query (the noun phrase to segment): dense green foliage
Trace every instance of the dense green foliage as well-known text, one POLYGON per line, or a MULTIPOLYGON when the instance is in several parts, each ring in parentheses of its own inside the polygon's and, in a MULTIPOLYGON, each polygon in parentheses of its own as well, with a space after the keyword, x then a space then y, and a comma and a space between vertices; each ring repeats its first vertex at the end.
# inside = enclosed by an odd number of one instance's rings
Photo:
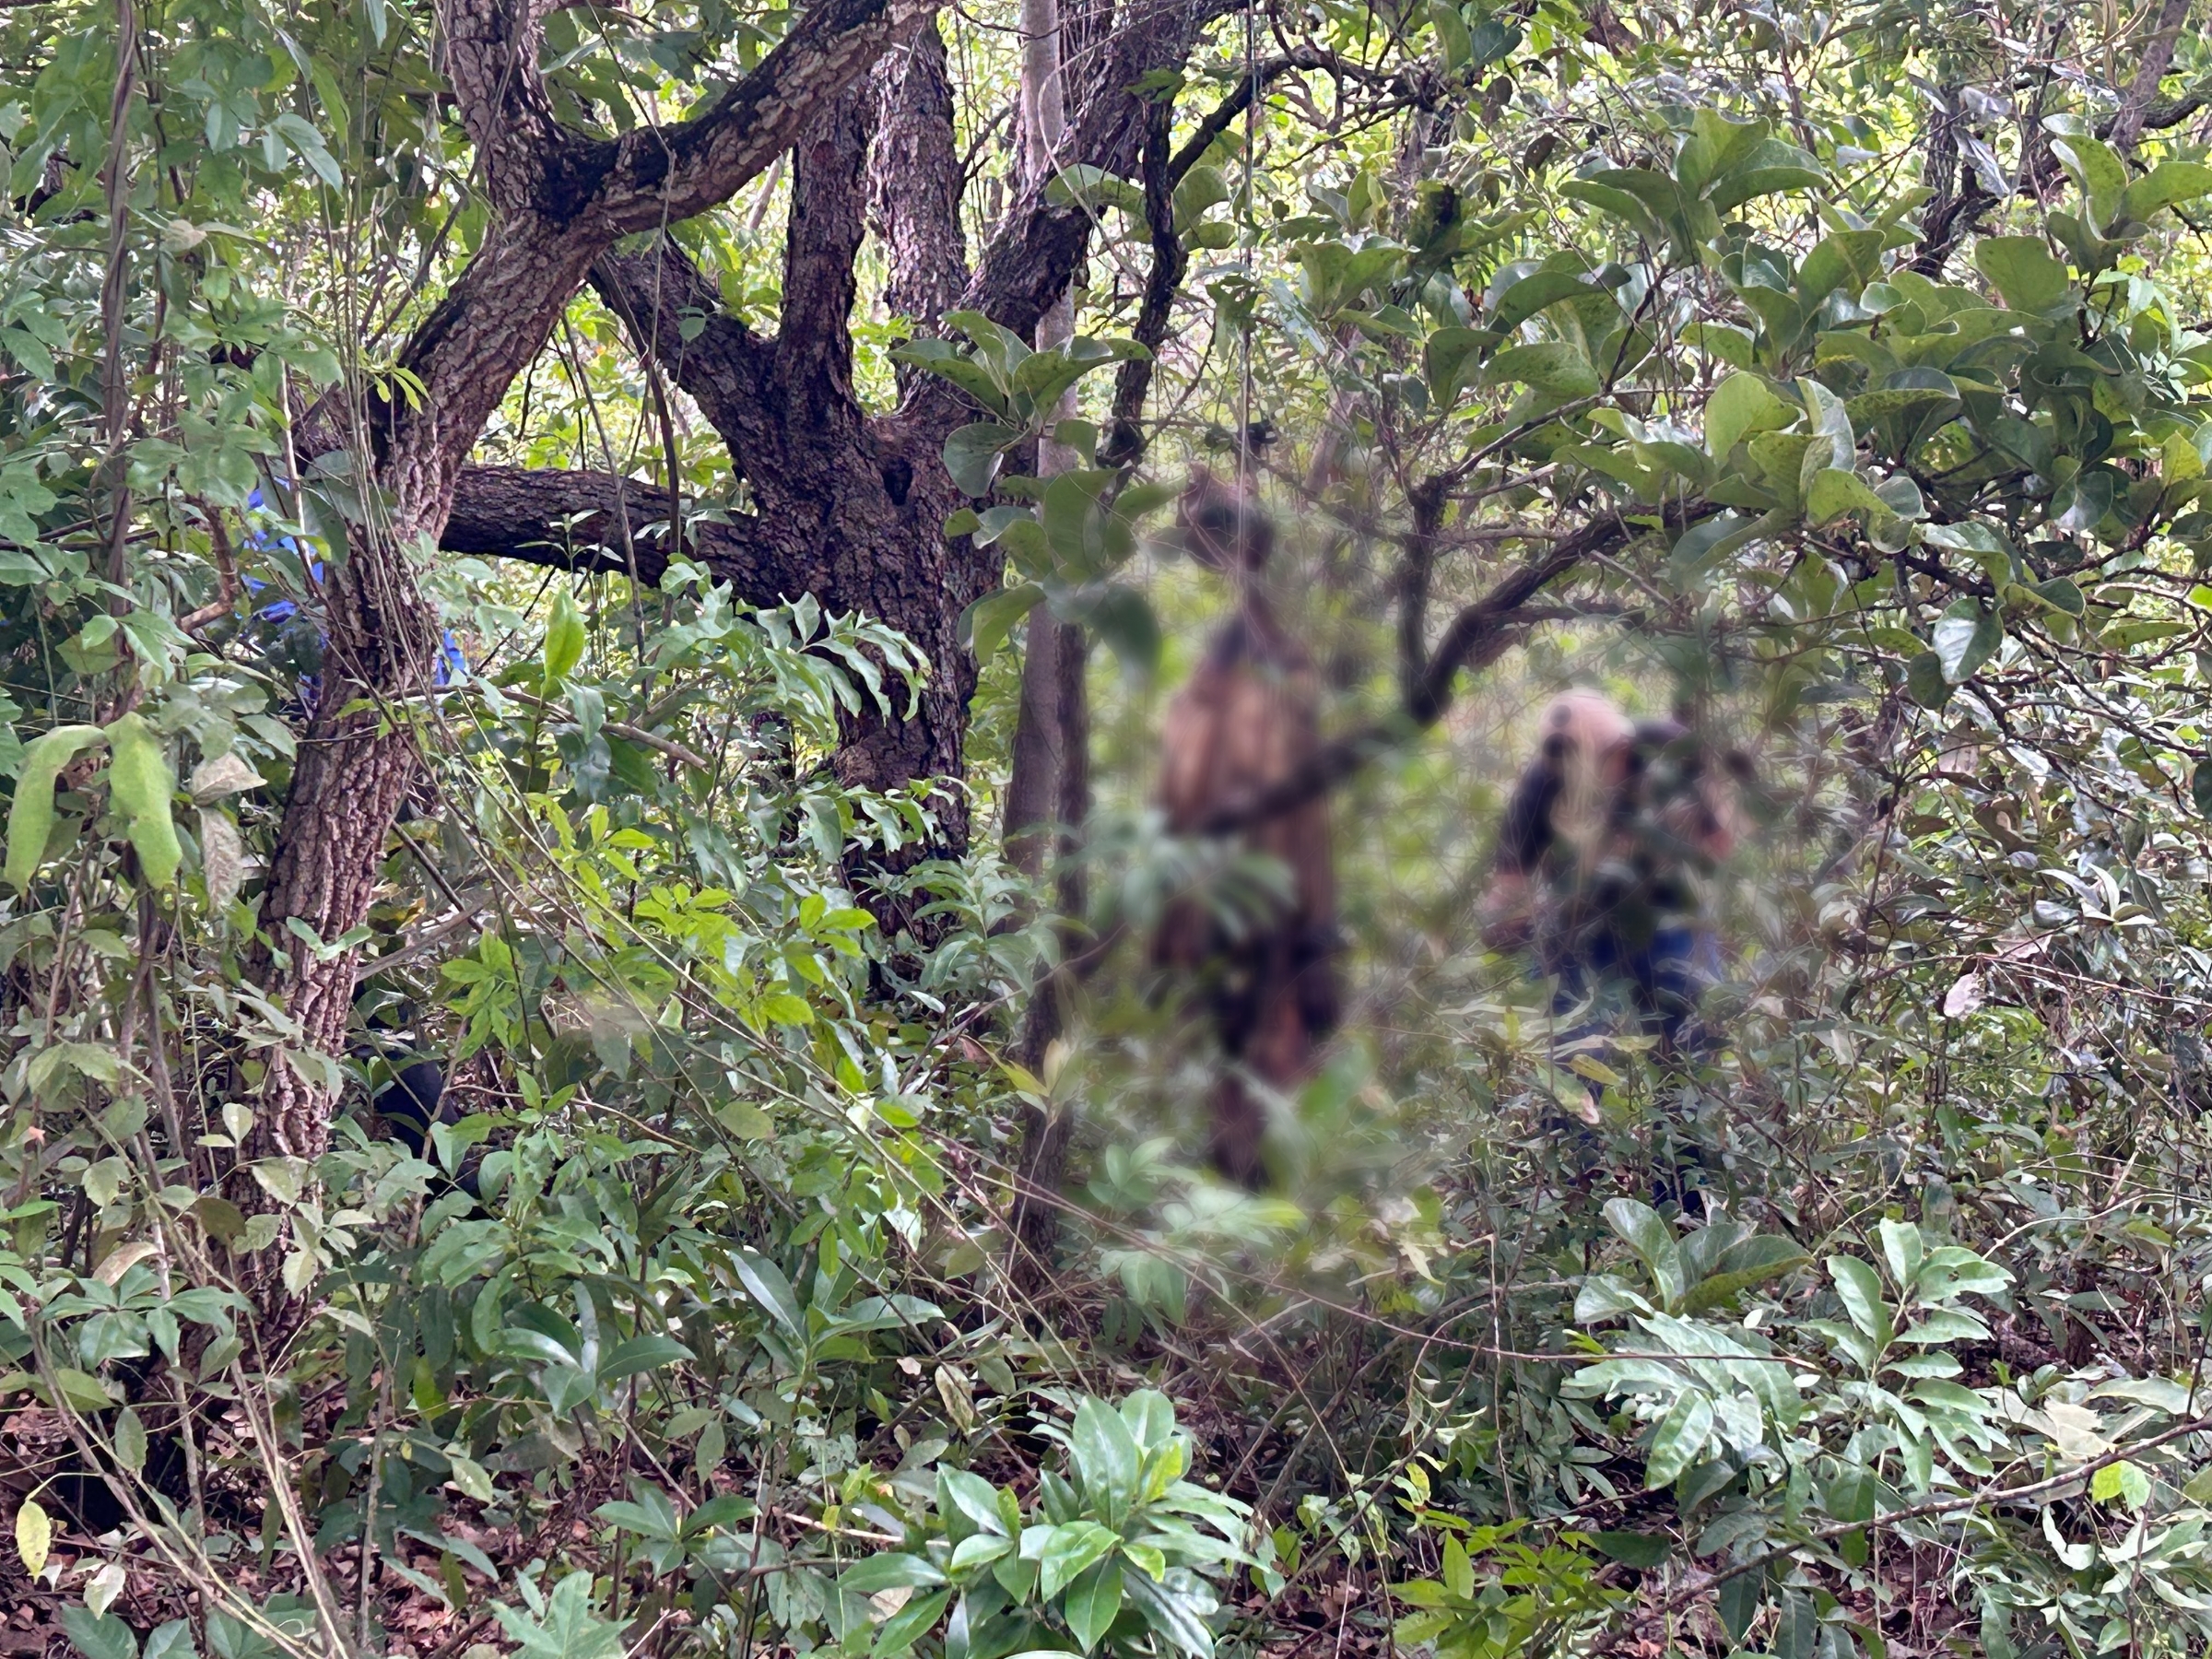
MULTIPOLYGON (((0 772, 10 789, 0 936, 0 1476, 5 1599, 88 1659, 299 1653, 1175 1655, 1350 1644, 1475 1659, 1558 1652, 2184 1653, 2212 1639, 2212 1408, 2206 1404, 2212 806, 2212 411, 2197 38, 2162 10, 1704 9, 1320 4, 1219 16, 1184 66, 1153 76, 1183 168, 1167 194, 1077 159, 1050 186, 1097 218, 1070 345, 1037 351, 988 314, 897 315, 879 239, 860 249, 850 379, 873 410, 949 384, 972 405, 942 455, 964 508, 944 528, 1004 550, 1006 584, 964 618, 982 671, 960 781, 863 787, 833 764, 856 728, 902 720, 943 665, 875 618, 747 602, 687 543, 752 513, 743 467, 582 285, 477 443, 477 460, 621 475, 653 523, 582 573, 405 547, 448 644, 438 669, 371 711, 426 758, 359 926, 336 938, 264 912, 324 660, 330 572, 364 567, 393 511, 370 453, 303 445, 316 420, 430 397, 403 359, 488 233, 483 163, 444 89, 451 42, 427 4, 40 3, 1 12, 0 772), (1272 1189, 1231 1191, 1195 1169, 1214 1054, 1142 945, 1173 894, 1264 912, 1283 873, 1226 843, 1168 837, 1147 802, 1162 700, 1199 655, 1222 588, 1174 555, 1167 508, 1189 464, 1242 453, 1282 526, 1273 591, 1313 651, 1355 759, 1333 796, 1353 1009, 1328 1063, 1271 1131, 1272 1189), (1689 1066, 1629 1043, 1554 1051, 1548 993, 1475 928, 1496 810, 1542 696, 1570 682, 1690 712, 1756 756, 1755 836, 1714 886, 1731 962, 1689 1066), (1053 885, 1000 856, 1021 654, 1050 617, 1089 630, 1096 803, 1053 885), (1026 1261, 1009 1235, 1010 1171, 1052 1113, 1078 1120, 1054 1253, 1026 1261), (360 955, 347 1052, 317 1053, 270 967, 360 955), (288 1073, 339 1102, 327 1150, 272 1141, 266 1089, 288 1073), (416 1154, 369 1104, 429 1056, 449 1106, 416 1154), (1149 363, 1138 442, 1115 431, 1117 376, 1149 363), (1065 998, 1062 1035, 1020 1064, 1024 1009, 1065 998), (1146 343, 1144 292, 1173 250, 1172 304, 1146 343)), ((604 134, 674 122, 794 26, 717 2, 552 11, 542 62, 556 120, 604 134)), ((948 16, 962 223, 979 247, 1016 213, 1014 7, 948 16)), ((737 318, 777 321, 793 189, 781 169, 671 232, 737 318)))

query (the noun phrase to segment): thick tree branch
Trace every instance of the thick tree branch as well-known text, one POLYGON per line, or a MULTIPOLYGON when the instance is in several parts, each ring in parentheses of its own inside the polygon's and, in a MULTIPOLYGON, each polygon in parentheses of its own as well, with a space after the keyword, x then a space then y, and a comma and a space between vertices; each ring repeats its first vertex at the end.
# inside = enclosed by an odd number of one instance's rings
MULTIPOLYGON (((646 584, 658 584, 669 565, 665 497, 655 482, 600 472, 472 465, 462 473, 440 545, 446 552, 508 559, 549 569, 636 576, 646 584)), ((702 565, 747 604, 774 605, 802 591, 781 555, 755 532, 752 520, 692 519, 688 524, 686 556, 702 565)))
POLYGON ((758 458, 779 444, 768 400, 776 354, 774 343, 751 334, 743 322, 724 311, 719 292, 674 242, 662 238, 648 253, 603 255, 592 268, 591 281, 604 302, 622 320, 635 349, 657 362, 695 402, 726 444, 739 475, 748 477, 758 458))
POLYGON ((659 512, 653 483, 603 472, 472 465, 462 472, 440 546, 459 554, 517 559, 530 563, 584 571, 629 573, 630 554, 635 556, 640 580, 656 583, 666 568, 665 519, 659 512))
MULTIPOLYGON (((1157 70, 1181 67, 1206 25, 1232 8, 1223 0, 1140 0, 1099 45, 1073 122, 1067 150, 1072 159, 1118 176, 1131 176, 1140 155, 1148 103, 1133 89, 1157 70)), ((964 302, 1019 333, 1030 335, 1045 310, 1064 292, 1088 245, 1091 215, 1079 202, 1054 202, 1048 180, 1038 180, 1026 188, 982 255, 964 302)))
POLYGON ((2171 64, 2180 33, 2188 18, 2193 0, 2164 0, 2134 77, 2116 113, 2109 142, 2124 153, 2133 149, 2144 128, 2145 118, 2156 96, 2160 80, 2171 64))
POLYGON ((1152 248, 1152 260, 1133 337, 1147 349, 1145 356, 1125 360, 1117 369, 1107 441, 1100 457, 1109 466, 1133 466, 1147 447, 1141 422, 1159 347, 1163 344, 1187 263, 1187 253, 1175 227, 1170 153, 1174 114, 1172 102, 1163 100, 1149 108, 1141 165, 1147 219, 1152 248))
POLYGON ((782 309, 774 361, 774 380, 786 441, 786 464, 805 466, 819 454, 819 445, 806 441, 855 429, 861 416, 853 388, 850 315, 856 290, 855 259, 865 233, 865 169, 877 102, 873 88, 856 79, 835 98, 795 147, 782 309))
POLYGON ((884 293, 886 308, 926 331, 935 329, 944 313, 956 306, 970 279, 959 206, 963 172, 955 148, 954 107, 943 39, 933 17, 906 42, 887 55, 877 73, 880 113, 871 161, 873 215, 891 266, 884 293))
POLYGON ((445 38, 447 72, 461 118, 476 148, 477 170, 486 194, 497 206, 510 212, 527 210, 541 201, 564 159, 585 154, 594 147, 590 138, 561 127, 535 60, 545 7, 529 0, 442 0, 438 16, 445 38))
POLYGON ((897 38, 933 11, 924 0, 826 0, 810 9, 755 70, 724 91, 705 112, 669 128, 638 128, 608 147, 588 211, 616 236, 648 230, 695 216, 726 199, 807 135, 830 98, 873 65, 897 38))
MULTIPOLYGON (((2142 112, 2138 131, 2164 131, 2179 125, 2212 102, 2212 78, 2206 78, 2171 100, 2149 103, 2142 112)), ((2099 138, 2111 141, 2119 125, 2120 114, 2116 112, 2098 124, 2095 130, 2099 138)))

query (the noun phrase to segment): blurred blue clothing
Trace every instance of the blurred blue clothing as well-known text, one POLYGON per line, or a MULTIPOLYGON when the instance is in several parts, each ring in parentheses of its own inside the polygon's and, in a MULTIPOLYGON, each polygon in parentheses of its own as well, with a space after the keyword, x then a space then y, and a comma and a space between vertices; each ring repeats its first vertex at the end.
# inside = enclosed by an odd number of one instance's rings
MULTIPOLYGON (((442 688, 467 673, 468 665, 463 648, 452 629, 442 629, 439 657, 433 670, 433 684, 442 688)), ((312 716, 321 687, 320 655, 328 640, 319 628, 313 632, 312 653, 294 651, 295 657, 311 654, 315 661, 312 666, 302 665, 298 679, 300 708, 312 716)), ((283 627, 301 615, 298 602, 289 598, 277 598, 253 611, 254 619, 290 635, 294 630, 283 627)), ((266 531, 250 527, 246 537, 250 545, 265 548, 275 546, 298 557, 301 551, 296 540, 287 535, 271 538, 266 531)), ((318 558, 303 561, 312 579, 319 584, 324 578, 324 565, 318 558)), ((241 578, 250 594, 260 594, 268 584, 249 574, 241 578)), ((266 504, 258 488, 248 496, 248 510, 262 508, 266 504)))

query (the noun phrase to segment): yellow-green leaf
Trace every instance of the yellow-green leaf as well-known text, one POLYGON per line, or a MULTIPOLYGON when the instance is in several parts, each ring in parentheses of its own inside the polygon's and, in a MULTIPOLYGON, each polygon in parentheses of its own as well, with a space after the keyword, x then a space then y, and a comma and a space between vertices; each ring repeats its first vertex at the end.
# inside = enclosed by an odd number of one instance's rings
POLYGON ((547 628, 543 656, 544 686, 548 689, 558 688, 581 662, 585 641, 584 626, 572 594, 564 584, 556 590, 551 618, 547 628))
POLYGON ((36 1500, 27 1500, 19 1507, 15 1524, 15 1539, 19 1559, 27 1574, 34 1579, 42 1571, 50 1554, 54 1530, 51 1517, 36 1500))
POLYGON ((144 876, 154 887, 166 887, 173 880, 183 857, 170 805, 176 782, 159 738, 143 716, 131 712, 112 723, 105 730, 112 753, 109 777, 112 810, 122 818, 144 876))
POLYGON ((61 771, 87 747, 103 740, 104 735, 97 725, 74 725, 56 728, 37 738, 25 750, 9 814, 5 875, 18 890, 28 888, 42 858, 53 820, 55 786, 61 771))

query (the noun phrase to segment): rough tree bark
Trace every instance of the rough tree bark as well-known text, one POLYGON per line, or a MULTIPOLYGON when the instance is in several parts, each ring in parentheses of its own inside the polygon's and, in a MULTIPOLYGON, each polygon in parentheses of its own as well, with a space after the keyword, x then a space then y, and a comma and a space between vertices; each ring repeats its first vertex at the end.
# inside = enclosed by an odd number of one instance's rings
POLYGON ((2130 85, 2123 99, 2108 140, 2124 154, 2132 150, 2142 134, 2160 82, 2171 64, 2181 31, 2191 11, 2192 0, 2164 0, 2130 85))
MULTIPOLYGON (((356 953, 330 947, 365 917, 392 821, 419 764, 412 735, 394 701, 426 683, 438 640, 433 616, 414 578, 413 551, 444 532, 457 480, 483 425, 601 255, 620 238, 695 215, 728 196, 789 147, 822 108, 879 56, 895 34, 894 0, 829 0, 809 11, 758 68, 692 121, 605 140, 561 126, 536 66, 548 0, 446 0, 440 9, 452 94, 477 154, 477 186, 490 212, 481 245, 453 287, 409 341, 399 360, 422 388, 418 400, 361 405, 312 422, 301 438, 324 434, 349 454, 363 497, 389 503, 387 515, 353 527, 325 586, 327 649, 324 682, 288 793, 261 919, 266 943, 255 974, 295 1020, 297 1047, 330 1056, 344 1049, 356 953)), ((321 1066, 280 1063, 270 1067, 251 1154, 314 1158, 327 1147, 332 1093, 321 1066)))
MULTIPOLYGON (((941 531, 948 513, 966 503, 941 465, 945 436, 974 417, 971 405, 941 379, 902 372, 898 409, 871 417, 852 393, 848 314, 854 297, 853 265, 867 212, 888 260, 888 303, 929 333, 947 312, 965 306, 1030 335, 1066 288, 1088 246, 1091 218, 1079 204, 1053 202, 1041 177, 1028 182, 971 274, 959 216, 961 175, 942 38, 930 21, 882 60, 872 101, 854 93, 811 130, 797 153, 782 317, 771 337, 724 313, 712 287, 673 245, 599 259, 591 278, 635 345, 688 394, 723 439, 759 510, 726 525, 700 526, 690 554, 751 604, 808 594, 832 612, 862 611, 903 631, 931 662, 932 675, 913 719, 856 721, 834 760, 838 777, 851 785, 894 790, 921 778, 959 775, 976 667, 958 631, 967 606, 1001 583, 1002 555, 941 531)), ((597 475, 481 467, 465 476, 441 542, 448 549, 619 571, 625 504, 634 531, 662 514, 645 486, 597 475)), ((1132 88, 1152 70, 1181 65, 1223 0, 1137 0, 1086 18, 1091 47, 1082 74, 1064 77, 1076 96, 1066 155, 1124 176, 1134 171, 1149 107, 1132 88)), ((941 796, 938 852, 964 849, 970 832, 962 802, 941 796)), ((665 556, 640 551, 640 575, 654 580, 665 556)))

